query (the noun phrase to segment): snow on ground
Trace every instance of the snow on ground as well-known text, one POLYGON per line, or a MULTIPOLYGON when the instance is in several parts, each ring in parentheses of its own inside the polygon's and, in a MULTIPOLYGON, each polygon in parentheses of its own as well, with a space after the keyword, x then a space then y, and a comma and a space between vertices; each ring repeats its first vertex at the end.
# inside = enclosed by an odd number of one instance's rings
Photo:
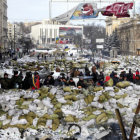
MULTIPOLYGON (((114 90, 114 87, 106 87, 95 92, 94 89, 82 90, 77 89, 72 87, 66 90, 65 92, 63 88, 55 87, 50 87, 49 92, 48 92, 46 87, 42 93, 48 95, 40 98, 41 95, 39 91, 34 91, 12 90, 1 92, 0 99, 1 111, 4 111, 0 118, 0 127, 7 125, 5 124, 16 125, 18 124, 25 125, 29 122, 28 118, 23 118, 19 120, 20 116, 28 114, 29 112, 33 112, 38 115, 33 119, 32 125, 36 128, 38 120, 45 114, 54 115, 53 118, 49 119, 45 122, 45 126, 39 126, 40 130, 37 130, 32 128, 28 128, 28 131, 25 132, 22 139, 19 131, 16 127, 12 128, 10 127, 4 130, 2 128, 0 131, 0 140, 4 140, 8 139, 15 140, 22 140, 27 138, 31 140, 31 139, 36 137, 41 138, 46 135, 50 135, 55 140, 60 139, 60 137, 68 137, 67 132, 69 122, 70 123, 74 123, 73 120, 77 118, 78 121, 74 122, 82 127, 82 132, 78 139, 79 140, 85 140, 90 136, 92 140, 97 134, 100 135, 100 130, 103 126, 96 127, 98 122, 102 121, 106 123, 117 123, 117 120, 115 118, 115 109, 118 107, 128 129, 130 128, 130 124, 132 124, 135 110, 138 104, 140 97, 140 86, 130 83, 130 85, 125 88, 121 88, 117 91, 114 90), (60 121, 60 124, 56 130, 52 131, 52 120, 58 119, 58 115, 54 113, 55 109, 61 109, 65 120, 68 115, 71 118, 67 118, 67 123, 63 120, 60 121), (51 96, 47 93, 52 93, 56 100, 54 103, 51 96), (74 93, 73 90, 77 91, 78 94, 74 93), (69 102, 69 104, 64 104, 69 102), (66 123, 68 125, 63 125, 66 123), (106 94, 103 96, 101 95, 106 94)), ((120 65, 112 64, 108 63, 107 60, 102 59, 103 62, 107 62, 102 68, 106 75, 111 73, 114 69, 119 75, 122 70, 126 70, 126 73, 131 68, 133 73, 140 68, 140 57, 130 57, 119 57, 114 61, 120 61, 120 65)), ((26 56, 21 59, 18 59, 17 62, 22 63, 33 62, 37 62, 37 58, 33 57, 26 56)), ((12 68, 9 69, 3 68, 0 71, 1 75, 5 72, 11 75, 12 73, 12 68)), ((53 73, 56 77, 60 75, 60 73, 53 73)), ((94 60, 101 60, 99 57, 94 60)), ((108 61, 114 60, 113 58, 108 61)))

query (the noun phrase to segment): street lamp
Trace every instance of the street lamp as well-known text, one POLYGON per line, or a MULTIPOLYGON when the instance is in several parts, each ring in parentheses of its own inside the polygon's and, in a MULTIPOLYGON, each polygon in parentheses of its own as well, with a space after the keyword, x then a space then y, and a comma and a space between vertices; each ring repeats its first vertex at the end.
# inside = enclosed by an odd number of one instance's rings
POLYGON ((14 25, 14 54, 15 52, 15 23, 14 25))

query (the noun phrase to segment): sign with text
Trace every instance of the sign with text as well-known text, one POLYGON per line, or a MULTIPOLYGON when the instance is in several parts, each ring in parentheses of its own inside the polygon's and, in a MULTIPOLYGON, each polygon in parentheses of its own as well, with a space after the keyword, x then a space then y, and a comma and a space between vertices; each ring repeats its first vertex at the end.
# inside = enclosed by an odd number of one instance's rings
POLYGON ((104 39, 96 39, 96 43, 104 43, 104 39))
POLYGON ((97 45, 97 47, 96 45, 97 49, 103 49, 104 48, 103 45, 97 45))
POLYGON ((68 38, 72 38, 79 34, 80 35, 82 35, 82 31, 83 33, 82 28, 66 27, 60 27, 59 30, 59 37, 68 38))
POLYGON ((91 42, 91 39, 85 39, 85 43, 88 44, 92 43, 91 42))

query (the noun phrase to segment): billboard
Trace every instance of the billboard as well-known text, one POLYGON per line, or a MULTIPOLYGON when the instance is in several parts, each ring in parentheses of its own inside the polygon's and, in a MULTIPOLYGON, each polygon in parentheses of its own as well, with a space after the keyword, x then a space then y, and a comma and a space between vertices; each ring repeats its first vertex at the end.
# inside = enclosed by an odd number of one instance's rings
POLYGON ((96 48, 99 49, 103 49, 104 48, 103 45, 97 45, 96 48))
POLYGON ((78 28, 74 27, 76 28, 72 27, 59 27, 59 37, 62 38, 70 38, 68 39, 73 38, 75 37, 73 36, 79 35, 77 34, 82 35, 83 31, 82 28, 78 28))
MULTIPOLYGON (((93 0, 49 0, 52 2, 93 2, 93 0)), ((103 3, 101 2, 106 3, 116 2, 116 0, 109 0, 111 1, 103 0, 96 0, 96 2, 100 2, 103 3)), ((128 1, 132 2, 132 0, 123 0, 123 2, 130 2, 128 1)))
POLYGON ((77 19, 81 19, 96 18, 97 17, 99 12, 98 12, 97 8, 97 4, 93 3, 82 3, 78 5, 71 18, 70 19, 72 20, 77 19))
POLYGON ((126 3, 122 2, 119 2, 115 3, 106 7, 101 10, 102 15, 107 16, 113 16, 113 15, 117 17, 117 18, 126 17, 130 17, 129 12, 128 10, 133 8, 133 3, 126 3))

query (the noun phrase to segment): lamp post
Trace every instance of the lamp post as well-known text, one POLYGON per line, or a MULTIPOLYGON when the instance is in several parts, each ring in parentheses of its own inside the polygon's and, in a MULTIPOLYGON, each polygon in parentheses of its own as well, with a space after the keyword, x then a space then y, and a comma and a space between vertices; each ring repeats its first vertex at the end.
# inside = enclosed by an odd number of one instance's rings
POLYGON ((15 52, 15 23, 14 25, 14 54, 15 52))

